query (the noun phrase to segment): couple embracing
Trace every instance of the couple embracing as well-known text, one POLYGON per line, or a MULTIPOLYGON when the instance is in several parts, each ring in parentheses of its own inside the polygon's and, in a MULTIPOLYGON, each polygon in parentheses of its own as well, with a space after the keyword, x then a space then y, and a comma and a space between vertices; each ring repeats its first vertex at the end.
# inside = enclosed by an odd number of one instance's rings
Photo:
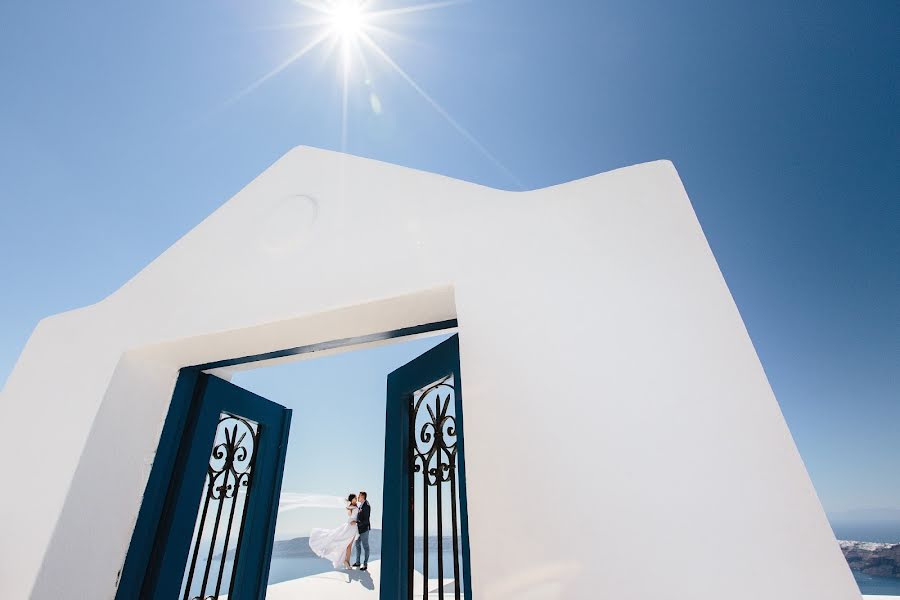
POLYGON ((347 508, 348 520, 339 527, 332 529, 312 529, 309 540, 309 546, 317 556, 331 560, 335 569, 343 566, 346 570, 351 568, 350 560, 351 550, 355 540, 356 550, 356 562, 351 567, 358 567, 362 570, 366 570, 370 552, 369 541, 371 507, 368 501, 366 492, 362 491, 358 494, 350 494, 347 499, 347 508))

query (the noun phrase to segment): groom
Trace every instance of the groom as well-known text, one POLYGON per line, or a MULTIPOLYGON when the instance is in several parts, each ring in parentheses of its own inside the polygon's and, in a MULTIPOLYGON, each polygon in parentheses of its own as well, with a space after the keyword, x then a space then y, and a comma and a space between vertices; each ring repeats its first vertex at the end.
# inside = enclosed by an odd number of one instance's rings
POLYGON ((367 495, 365 491, 361 491, 358 495, 359 501, 359 511, 357 517, 358 531, 359 535, 355 543, 357 560, 352 567, 360 567, 360 570, 367 571, 367 565, 370 553, 369 540, 371 507, 367 500, 367 495), (362 562, 362 567, 360 564, 362 557, 362 550, 365 550, 365 558, 362 562))

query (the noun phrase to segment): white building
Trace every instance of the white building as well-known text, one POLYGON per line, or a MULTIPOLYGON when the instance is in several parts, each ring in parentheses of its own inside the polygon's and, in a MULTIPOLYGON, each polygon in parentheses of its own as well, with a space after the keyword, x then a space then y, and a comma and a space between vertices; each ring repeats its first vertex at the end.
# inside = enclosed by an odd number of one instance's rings
MULTIPOLYGON (((159 552, 161 520, 145 516, 133 541, 141 504, 165 506, 169 471, 150 468, 163 459, 178 462, 179 438, 161 437, 181 368, 294 349, 320 349, 339 339, 362 343, 436 323, 458 328, 460 376, 465 388, 465 476, 473 599, 851 600, 860 598, 742 322, 675 170, 669 162, 647 163, 528 193, 506 192, 338 153, 300 148, 294 149, 109 297, 91 306, 43 319, 32 334, 1 396, 6 428, 1 440, 5 489, 0 496, 0 598, 115 598, 120 577, 147 577, 154 543, 159 552), (130 546, 137 566, 122 574, 130 546)), ((253 468, 278 472, 274 454, 253 468)), ((387 445, 403 443, 389 427, 387 445)))

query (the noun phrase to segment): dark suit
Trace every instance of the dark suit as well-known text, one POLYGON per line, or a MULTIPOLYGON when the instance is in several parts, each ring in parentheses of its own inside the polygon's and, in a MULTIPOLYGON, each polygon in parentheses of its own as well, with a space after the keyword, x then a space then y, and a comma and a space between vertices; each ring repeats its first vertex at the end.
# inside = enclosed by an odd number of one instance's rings
POLYGON ((357 558, 356 563, 367 565, 370 553, 369 543, 370 519, 371 507, 367 500, 359 508, 357 519, 357 523, 359 535, 355 543, 356 548, 357 558), (365 559, 361 561, 363 549, 365 553, 365 559))
POLYGON ((370 522, 371 507, 367 500, 359 508, 359 512, 357 518, 358 530, 360 534, 367 532, 371 529, 370 522))

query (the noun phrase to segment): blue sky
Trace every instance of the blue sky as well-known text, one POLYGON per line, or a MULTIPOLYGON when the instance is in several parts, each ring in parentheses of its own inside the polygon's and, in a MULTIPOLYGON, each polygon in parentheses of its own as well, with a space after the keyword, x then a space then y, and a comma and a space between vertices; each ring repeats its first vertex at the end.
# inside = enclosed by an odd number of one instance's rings
MULTIPOLYGON (((394 17, 389 24, 399 37, 375 37, 400 68, 454 121, 455 127, 390 65, 370 55, 368 82, 351 75, 345 143, 342 139, 340 78, 336 61, 314 51, 246 94, 240 93, 306 44, 313 30, 274 27, 308 17, 309 11, 291 0, 198 0, 190 2, 0 3, 0 282, 0 381, 6 378, 36 321, 46 315, 93 303, 115 289, 285 152, 300 144, 340 150, 506 189, 539 188, 642 161, 673 159, 752 337, 825 508, 833 512, 869 507, 900 507, 900 104, 900 4, 893 2, 547 2, 535 0, 479 0, 394 17)), ((380 8, 415 4, 381 0, 380 8)))

